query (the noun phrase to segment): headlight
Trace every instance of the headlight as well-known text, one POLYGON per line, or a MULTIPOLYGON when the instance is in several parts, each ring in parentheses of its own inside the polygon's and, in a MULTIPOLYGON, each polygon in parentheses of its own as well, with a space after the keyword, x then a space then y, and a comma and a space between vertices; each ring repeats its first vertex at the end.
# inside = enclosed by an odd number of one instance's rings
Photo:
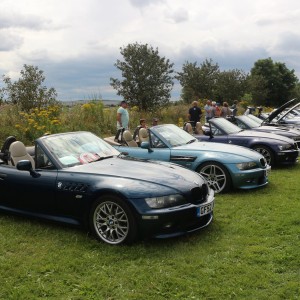
POLYGON ((281 151, 290 150, 291 149, 291 145, 290 144, 287 144, 283 145, 278 145, 279 150, 281 151))
POLYGON ((237 168, 240 170, 247 170, 252 169, 257 167, 257 163, 255 162, 247 162, 243 163, 240 163, 236 164, 237 168))
POLYGON ((154 208, 161 208, 170 207, 178 205, 185 203, 184 197, 178 194, 174 194, 176 195, 170 195, 166 196, 149 198, 145 198, 145 200, 149 207, 154 208))

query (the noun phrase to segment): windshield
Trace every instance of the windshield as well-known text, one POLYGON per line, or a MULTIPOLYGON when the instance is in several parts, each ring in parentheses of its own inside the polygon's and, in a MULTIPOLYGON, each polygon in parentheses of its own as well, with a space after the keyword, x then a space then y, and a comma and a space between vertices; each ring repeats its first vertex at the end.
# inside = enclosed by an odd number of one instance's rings
POLYGON ((228 134, 232 134, 237 133, 241 131, 242 131, 239 127, 227 120, 223 118, 215 118, 211 119, 212 124, 214 124, 220 131, 225 133, 228 134))
POLYGON ((90 163, 99 160, 119 154, 119 151, 118 151, 107 143, 95 135, 91 133, 87 132, 75 132, 71 133, 63 134, 59 135, 47 136, 43 138, 43 143, 55 158, 57 160, 65 167, 69 167, 71 166, 90 163))
POLYGON ((253 121, 257 122, 257 124, 261 125, 263 121, 263 120, 253 115, 247 115, 248 118, 253 120, 253 121))
POLYGON ((252 128, 259 127, 260 124, 262 120, 261 120, 258 118, 256 119, 260 120, 259 124, 258 122, 251 118, 250 119, 248 114, 247 116, 240 116, 239 119, 247 125, 252 128))
POLYGON ((166 140, 172 147, 178 146, 190 143, 197 140, 191 135, 182 129, 172 124, 167 124, 169 125, 165 125, 152 127, 152 131, 156 133, 166 140))

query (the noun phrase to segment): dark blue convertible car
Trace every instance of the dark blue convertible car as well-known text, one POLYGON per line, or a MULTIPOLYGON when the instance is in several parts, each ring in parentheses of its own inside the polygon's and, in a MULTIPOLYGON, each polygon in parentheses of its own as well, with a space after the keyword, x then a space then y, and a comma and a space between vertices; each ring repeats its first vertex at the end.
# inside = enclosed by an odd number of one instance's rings
POLYGON ((124 155, 95 135, 88 132, 72 132, 68 133, 44 136, 36 140, 34 148, 26 148, 23 143, 12 137, 5 142, 0 152, 0 210, 9 212, 77 225, 86 225, 95 235, 99 239, 110 244, 130 243, 140 236, 171 237, 198 230, 210 224, 213 218, 214 198, 214 192, 201 175, 177 165, 163 162, 152 162, 134 159, 124 155))
POLYGON ((269 165, 276 166, 274 165, 289 164, 295 164, 298 160, 299 149, 297 143, 292 139, 279 135, 266 132, 261 132, 254 130, 243 130, 234 124, 223 118, 214 118, 209 121, 209 125, 203 127, 204 135, 194 135, 199 141, 229 144, 243 146, 255 150, 263 155, 266 159, 269 165))
POLYGON ((297 144, 299 149, 300 145, 300 131, 292 128, 284 127, 280 126, 262 125, 263 121, 259 118, 253 115, 242 115, 240 116, 231 116, 227 118, 227 120, 238 126, 240 128, 244 130, 254 130, 258 132, 266 132, 275 134, 287 137, 293 139, 297 144))

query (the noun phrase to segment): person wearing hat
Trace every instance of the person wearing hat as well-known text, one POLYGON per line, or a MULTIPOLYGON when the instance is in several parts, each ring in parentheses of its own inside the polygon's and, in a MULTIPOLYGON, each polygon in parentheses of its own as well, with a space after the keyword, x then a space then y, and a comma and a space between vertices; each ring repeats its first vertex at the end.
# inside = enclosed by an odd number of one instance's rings
POLYGON ((126 130, 128 130, 129 124, 129 114, 127 108, 127 102, 123 100, 120 105, 120 106, 117 111, 117 130, 124 128, 126 130))

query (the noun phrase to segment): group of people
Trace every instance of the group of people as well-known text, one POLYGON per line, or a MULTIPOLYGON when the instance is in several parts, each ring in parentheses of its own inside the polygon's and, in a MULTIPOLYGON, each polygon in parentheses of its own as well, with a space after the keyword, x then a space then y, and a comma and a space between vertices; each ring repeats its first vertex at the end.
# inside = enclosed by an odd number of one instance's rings
MULTIPOLYGON (((227 102, 223 102, 222 107, 219 106, 215 101, 207 100, 207 101, 203 109, 205 114, 205 121, 208 122, 212 118, 217 117, 221 117, 225 118, 232 115, 235 116, 237 112, 237 105, 239 101, 235 100, 230 108, 227 102)), ((128 105, 125 100, 120 102, 120 106, 117 111, 117 134, 115 138, 117 141, 120 134, 125 130, 129 130, 129 114, 127 109, 128 105)), ((201 121, 202 114, 202 110, 198 105, 198 101, 192 101, 192 107, 190 107, 188 113, 188 117, 189 121, 194 128, 197 123, 201 121)), ((147 128, 146 121, 145 119, 140 119, 140 123, 135 130, 133 135, 133 139, 138 136, 138 133, 141 128, 147 128)), ((153 117, 152 126, 156 126, 158 123, 158 119, 153 117)))
MULTIPOLYGON (((207 100, 207 101, 203 109, 204 109, 205 117, 205 121, 207 122, 212 118, 217 117, 221 117, 226 118, 227 116, 236 115, 237 111, 237 106, 238 102, 236 99, 233 104, 229 109, 229 106, 227 102, 223 102, 223 104, 221 108, 215 101, 207 100)), ((198 106, 198 102, 193 100, 192 107, 189 108, 188 115, 189 121, 193 124, 197 124, 197 122, 200 122, 202 115, 202 111, 200 107, 198 106)))
MULTIPOLYGON (((117 111, 117 133, 114 140, 118 140, 122 134, 123 131, 129 129, 129 114, 127 109, 128 105, 126 101, 125 100, 121 101, 120 106, 117 111)), ((140 119, 140 123, 136 128, 133 135, 133 140, 135 140, 138 136, 139 130, 142 128, 147 128, 146 121, 146 119, 140 119)), ((152 122, 152 126, 154 126, 158 125, 158 121, 160 121, 156 118, 153 118, 152 122)))

